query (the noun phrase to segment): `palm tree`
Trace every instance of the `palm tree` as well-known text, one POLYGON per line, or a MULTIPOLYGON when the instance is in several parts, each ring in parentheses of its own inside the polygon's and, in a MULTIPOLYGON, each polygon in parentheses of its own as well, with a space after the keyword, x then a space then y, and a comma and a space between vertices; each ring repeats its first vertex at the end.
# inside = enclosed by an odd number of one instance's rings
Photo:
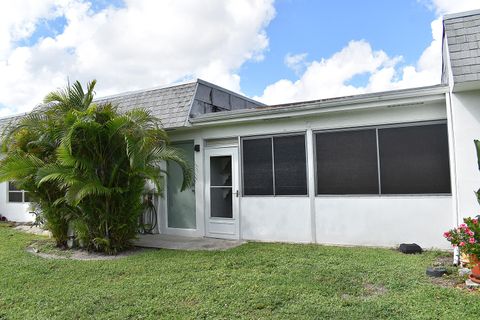
POLYGON ((44 98, 44 104, 36 108, 30 113, 19 119, 17 118, 10 122, 2 134, 2 151, 5 156, 0 162, 0 181, 13 181, 18 188, 28 191, 34 207, 41 212, 41 220, 46 221, 46 226, 52 233, 59 247, 66 247, 68 236, 69 221, 75 217, 77 209, 65 203, 56 203, 64 196, 64 192, 57 184, 49 183, 39 187, 36 178, 38 170, 47 164, 56 162, 56 150, 60 144, 66 128, 64 118, 68 110, 85 110, 93 99, 93 92, 96 81, 93 81, 87 85, 87 92, 83 91, 81 84, 77 82, 63 90, 50 93, 44 98))
POLYGON ((40 203, 46 199, 39 200, 43 189, 55 189, 57 197, 49 197, 48 206, 66 209, 68 221, 72 223, 81 241, 90 249, 113 252, 126 248, 131 240, 136 234, 138 218, 142 211, 142 196, 147 181, 153 182, 160 194, 163 189, 163 178, 165 174, 161 169, 160 164, 165 161, 173 161, 180 165, 184 174, 183 189, 192 183, 193 177, 192 168, 182 157, 179 151, 169 145, 167 133, 161 128, 160 120, 151 115, 147 110, 137 109, 121 114, 114 105, 108 104, 98 105, 92 102, 95 80, 89 84, 86 94, 78 82, 64 90, 48 94, 45 100, 47 106, 23 119, 9 131, 9 137, 17 137, 7 144, 7 156, 2 162, 9 165, 0 170, 0 180, 13 179, 32 194, 34 199, 40 203), (29 147, 25 150, 17 146, 18 133, 27 128, 36 134, 24 139, 29 147), (35 122, 34 117, 41 120, 42 125, 34 129, 30 126, 35 122), (43 152, 43 158, 37 155, 43 152))

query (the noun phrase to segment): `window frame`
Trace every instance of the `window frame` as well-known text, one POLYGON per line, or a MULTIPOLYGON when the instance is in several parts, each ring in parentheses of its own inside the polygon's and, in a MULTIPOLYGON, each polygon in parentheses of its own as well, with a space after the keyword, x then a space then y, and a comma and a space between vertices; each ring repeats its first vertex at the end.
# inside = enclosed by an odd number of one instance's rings
POLYGON ((23 190, 10 190, 10 183, 14 183, 12 181, 8 181, 6 182, 7 186, 6 190, 7 192, 6 197, 7 203, 18 204, 29 203, 32 201, 25 201, 25 194, 29 192, 22 189, 23 190), (10 193, 14 193, 21 194, 22 196, 22 201, 10 201, 10 193))
POLYGON ((310 192, 309 187, 309 169, 308 152, 307 131, 291 131, 293 132, 278 133, 257 135, 247 136, 240 136, 240 160, 241 166, 240 193, 242 197, 266 197, 270 198, 275 197, 309 197, 310 192), (304 138, 305 157, 306 187, 306 194, 298 195, 276 195, 275 184, 275 165, 274 148, 273 137, 285 137, 287 136, 303 136, 304 138), (273 187, 273 195, 245 195, 244 190, 244 179, 245 169, 244 171, 243 141, 246 140, 264 139, 269 138, 271 142, 272 166, 272 173, 273 177, 272 181, 273 187))
MULTIPOLYGON (((374 125, 369 125, 353 127, 349 127, 334 129, 312 130, 313 136, 312 143, 313 141, 313 149, 314 171, 315 193, 315 197, 391 197, 452 197, 452 187, 449 193, 424 193, 392 194, 382 194, 380 168, 381 164, 380 161, 379 138, 378 131, 379 129, 398 128, 413 127, 442 124, 447 125, 447 131, 448 129, 448 125, 447 120, 442 119, 440 120, 418 121, 414 122, 398 123, 374 125), (319 194, 317 188, 318 177, 317 176, 317 162, 316 133, 342 132, 351 131, 369 130, 374 129, 376 132, 376 138, 378 182, 379 190, 378 194, 319 194)), ((449 165, 450 169, 448 173, 451 176, 450 149, 449 141, 447 141, 449 149, 449 165)))

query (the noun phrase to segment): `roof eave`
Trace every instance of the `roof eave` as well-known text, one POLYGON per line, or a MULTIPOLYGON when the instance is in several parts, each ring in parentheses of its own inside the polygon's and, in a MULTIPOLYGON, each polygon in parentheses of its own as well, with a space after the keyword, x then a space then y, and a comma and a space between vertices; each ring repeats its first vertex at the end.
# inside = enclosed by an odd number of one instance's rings
POLYGON ((444 100, 449 87, 442 84, 433 86, 376 93, 359 95, 345 98, 332 99, 331 101, 309 101, 297 103, 294 106, 288 105, 262 109, 249 109, 208 114, 189 119, 192 128, 193 127, 224 124, 228 123, 249 121, 280 118, 298 116, 305 116, 329 112, 334 112, 391 106, 410 105, 423 102, 444 100))

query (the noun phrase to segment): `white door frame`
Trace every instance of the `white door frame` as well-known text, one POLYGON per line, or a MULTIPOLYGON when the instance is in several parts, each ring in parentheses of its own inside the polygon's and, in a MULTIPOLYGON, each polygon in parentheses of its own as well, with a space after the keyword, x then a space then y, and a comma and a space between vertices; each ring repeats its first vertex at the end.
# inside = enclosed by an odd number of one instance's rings
POLYGON ((238 147, 218 147, 220 148, 205 149, 205 201, 205 207, 204 209, 205 215, 204 219, 205 223, 205 237, 232 239, 239 239, 240 235, 239 198, 238 156, 238 147), (225 218, 211 217, 211 200, 210 195, 211 191, 210 178, 210 158, 217 156, 231 156, 232 190, 232 218, 225 218))

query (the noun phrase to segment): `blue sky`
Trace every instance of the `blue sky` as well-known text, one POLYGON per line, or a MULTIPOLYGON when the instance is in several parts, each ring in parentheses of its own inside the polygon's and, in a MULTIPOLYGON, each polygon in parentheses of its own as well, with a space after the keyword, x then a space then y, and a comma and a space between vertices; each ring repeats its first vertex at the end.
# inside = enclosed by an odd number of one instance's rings
POLYGON ((152 87, 201 78, 270 104, 380 91, 435 84, 440 81, 442 14, 480 8, 480 0, 344 0, 328 1, 306 0, 177 0, 173 1, 133 0, 17 0, 0 2, 0 116, 29 111, 49 92, 66 84, 68 80, 88 81, 98 79, 97 92, 99 96, 152 87))
MULTIPOLYGON (((351 40, 367 40, 374 48, 381 49, 392 55, 401 55, 404 59, 403 63, 414 64, 432 40, 430 24, 435 18, 435 13, 419 2, 414 0, 376 0, 354 1, 345 0, 329 1, 295 0, 278 0, 275 6, 277 12, 276 16, 267 28, 270 41, 269 49, 265 54, 265 60, 258 62, 248 62, 241 68, 242 88, 244 92, 252 96, 261 94, 265 86, 280 78, 296 79, 295 73, 284 65, 284 58, 287 53, 308 53, 309 59, 319 59, 323 57, 328 57, 340 50, 351 40)), ((361 83, 366 79, 359 78, 361 83)))

